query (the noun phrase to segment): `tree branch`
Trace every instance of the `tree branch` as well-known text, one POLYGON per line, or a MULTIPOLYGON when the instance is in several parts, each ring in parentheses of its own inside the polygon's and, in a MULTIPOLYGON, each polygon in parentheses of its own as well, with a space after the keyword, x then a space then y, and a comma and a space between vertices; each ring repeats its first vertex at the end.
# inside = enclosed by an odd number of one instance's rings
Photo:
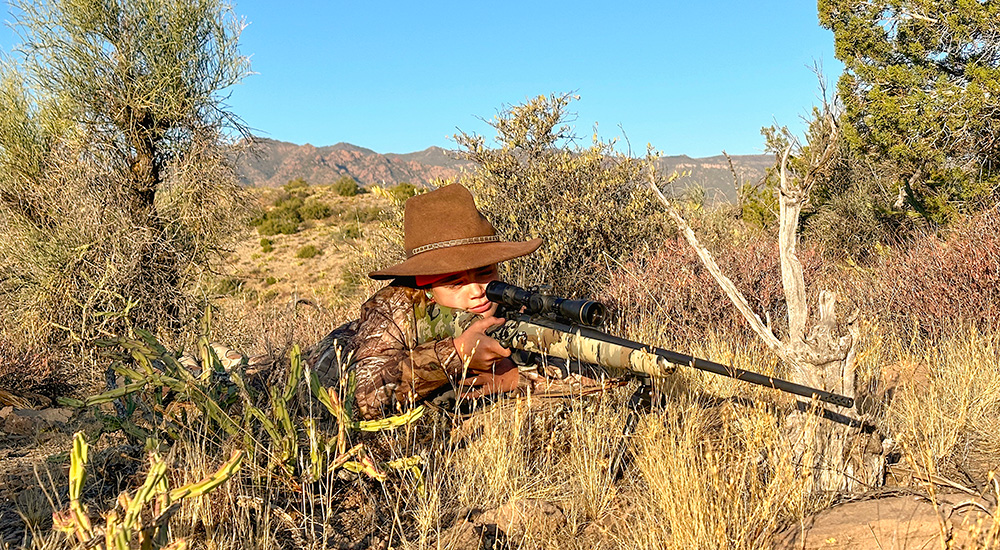
POLYGON ((699 242, 693 230, 683 217, 676 210, 670 200, 665 197, 656 183, 655 170, 650 163, 648 185, 658 199, 665 207, 670 217, 680 230, 689 244, 695 251, 702 263, 706 268, 726 295, 747 321, 756 334, 763 340, 765 344, 785 362, 796 365, 797 361, 790 355, 781 342, 750 307, 746 299, 727 276, 723 273, 709 251, 699 242))

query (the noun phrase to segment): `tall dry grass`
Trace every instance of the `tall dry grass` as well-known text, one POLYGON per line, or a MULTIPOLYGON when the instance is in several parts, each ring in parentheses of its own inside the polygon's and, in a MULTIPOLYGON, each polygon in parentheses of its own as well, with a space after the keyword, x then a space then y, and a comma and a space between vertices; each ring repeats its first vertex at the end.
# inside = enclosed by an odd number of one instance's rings
MULTIPOLYGON (((717 376, 682 370, 666 391, 670 396, 662 407, 642 416, 632 436, 623 434, 630 387, 590 398, 503 400, 462 420, 434 413, 408 429, 363 437, 382 461, 417 454, 423 458, 422 480, 407 474, 391 476, 385 484, 363 479, 344 479, 333 472, 320 480, 294 486, 271 470, 249 467, 208 498, 187 502, 173 520, 173 535, 188 537, 204 548, 248 548, 263 549, 322 547, 466 548, 469 532, 459 527, 500 509, 525 510, 526 517, 500 514, 509 543, 518 548, 591 548, 642 549, 767 547, 774 533, 829 505, 832 499, 810 495, 808 475, 789 460, 791 445, 779 421, 788 404, 772 392, 717 376), (563 519, 555 522, 526 503, 542 501, 557 507, 563 519)), ((909 383, 897 386, 892 399, 873 418, 896 443, 899 462, 924 474, 949 478, 976 489, 961 473, 985 477, 1000 455, 1000 360, 1000 334, 966 331, 934 347, 883 337, 878 326, 869 325, 859 355, 859 368, 875 387, 883 367, 900 364, 925 366, 909 383)), ((234 439, 220 447, 197 427, 170 450, 172 486, 212 473, 230 446, 244 444, 234 439)), ((682 351, 770 374, 777 365, 758 344, 716 334, 682 351)), ((40 533, 29 543, 32 548, 67 548, 60 535, 40 533)), ((258 441, 258 453, 279 453, 258 441)), ((656 330, 650 318, 647 330, 656 330)))

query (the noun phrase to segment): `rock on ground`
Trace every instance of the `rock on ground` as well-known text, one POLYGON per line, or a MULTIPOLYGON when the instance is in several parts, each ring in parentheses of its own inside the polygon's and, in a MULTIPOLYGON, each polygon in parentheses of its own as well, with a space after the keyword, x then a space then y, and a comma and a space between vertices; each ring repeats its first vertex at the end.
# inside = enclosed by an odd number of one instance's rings
POLYGON ((942 540, 950 537, 955 548, 967 548, 975 542, 982 543, 986 537, 997 537, 993 521, 978 505, 990 509, 994 508, 984 501, 960 494, 938 495, 937 507, 924 497, 909 495, 846 503, 824 510, 805 520, 802 525, 793 526, 775 536, 773 548, 777 550, 827 550, 929 548, 940 548, 942 540))
POLYGON ((529 539, 538 541, 550 540, 566 527, 567 520, 561 509, 553 503, 543 500, 529 499, 508 503, 498 508, 483 512, 473 511, 450 528, 441 533, 438 542, 444 546, 456 550, 473 550, 514 547, 509 542, 529 539))

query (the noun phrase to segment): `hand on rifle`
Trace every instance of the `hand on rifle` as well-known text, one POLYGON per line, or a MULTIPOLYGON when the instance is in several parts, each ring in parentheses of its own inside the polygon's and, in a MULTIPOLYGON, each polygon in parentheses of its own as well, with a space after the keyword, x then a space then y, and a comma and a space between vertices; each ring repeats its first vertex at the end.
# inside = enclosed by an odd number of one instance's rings
POLYGON ((465 364, 466 376, 461 381, 462 386, 473 386, 477 387, 464 395, 468 397, 478 397, 489 394, 513 390, 518 386, 518 371, 513 362, 508 359, 511 352, 485 333, 490 329, 503 324, 503 318, 488 317, 475 322, 459 336, 454 339, 454 344, 465 364))

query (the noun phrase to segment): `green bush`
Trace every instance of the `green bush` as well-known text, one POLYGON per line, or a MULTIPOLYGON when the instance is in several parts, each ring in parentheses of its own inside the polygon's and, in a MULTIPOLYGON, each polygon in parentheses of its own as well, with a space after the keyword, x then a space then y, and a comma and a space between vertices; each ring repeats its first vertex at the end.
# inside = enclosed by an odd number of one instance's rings
POLYGON ((352 178, 348 176, 343 176, 333 186, 334 191, 340 196, 349 197, 356 196, 359 192, 359 187, 357 182, 352 178))
POLYGON ((296 258, 305 259, 312 258, 320 254, 320 250, 316 246, 312 245, 305 245, 298 250, 296 254, 296 258))
POLYGON ((266 286, 269 286, 274 284, 277 283, 277 278, 276 278, 272 276, 268 276, 264 281, 266 286))
POLYGON ((300 225, 303 220, 298 210, 297 206, 293 207, 293 203, 288 203, 273 209, 253 221, 253 225, 257 227, 259 234, 266 236, 278 234, 293 234, 298 232, 300 225))
POLYGON ((265 253, 273 251, 273 243, 270 239, 266 238, 262 238, 260 241, 260 245, 262 249, 265 253))
POLYGON ((419 188, 416 186, 407 182, 402 182, 388 189, 389 193, 393 196, 396 201, 401 203, 418 193, 419 188))
POLYGON ((0 65, 0 348, 28 351, 38 347, 48 362, 67 362, 72 376, 52 378, 62 384, 81 384, 81 391, 105 371, 106 363, 93 343, 111 334, 123 334, 144 326, 170 339, 183 339, 190 322, 204 307, 203 273, 212 271, 250 216, 251 199, 233 171, 231 137, 247 131, 225 103, 226 92, 249 72, 249 59, 239 54, 240 19, 220 1, 200 2, 116 2, 112 3, 14 2, 16 34, 22 40, 8 45, 19 52, 16 61, 4 55, 0 65))
POLYGON ((590 147, 579 147, 574 141, 571 127, 566 122, 570 95, 554 95, 550 97, 541 96, 498 115, 491 123, 497 132, 495 148, 481 136, 462 134, 455 136, 462 155, 477 166, 459 180, 473 191, 481 210, 505 239, 520 240, 541 237, 545 245, 524 259, 502 263, 502 276, 518 284, 530 284, 545 281, 561 293, 585 295, 607 282, 608 265, 624 260, 643 246, 659 246, 672 231, 663 208, 654 201, 652 194, 642 183, 649 177, 651 159, 636 159, 615 152, 614 142, 594 141, 590 147))
POLYGON ((329 205, 323 202, 316 200, 309 200, 302 205, 298 210, 300 217, 304 219, 319 220, 324 219, 332 215, 333 211, 329 205))
MULTIPOLYGON (((256 219, 252 223, 261 235, 290 234, 297 233, 300 229, 300 224, 306 220, 317 220, 326 218, 333 214, 333 209, 327 204, 317 200, 306 200, 298 194, 284 193, 274 201, 274 207, 256 219)), ((271 251, 265 247, 265 252, 271 251)))
POLYGON ((294 195, 283 194, 276 199, 274 206, 277 209, 293 210, 296 211, 304 205, 304 198, 294 195))
POLYGON ((289 181, 282 187, 286 192, 291 193, 308 189, 309 185, 304 179, 300 177, 289 181))
POLYGON ((258 302, 262 303, 270 301, 278 297, 280 293, 277 289, 271 288, 261 293, 258 297, 258 302))
POLYGON ((300 220, 296 220, 284 218, 267 218, 257 226, 259 234, 269 236, 279 234, 291 235, 299 231, 300 220))

